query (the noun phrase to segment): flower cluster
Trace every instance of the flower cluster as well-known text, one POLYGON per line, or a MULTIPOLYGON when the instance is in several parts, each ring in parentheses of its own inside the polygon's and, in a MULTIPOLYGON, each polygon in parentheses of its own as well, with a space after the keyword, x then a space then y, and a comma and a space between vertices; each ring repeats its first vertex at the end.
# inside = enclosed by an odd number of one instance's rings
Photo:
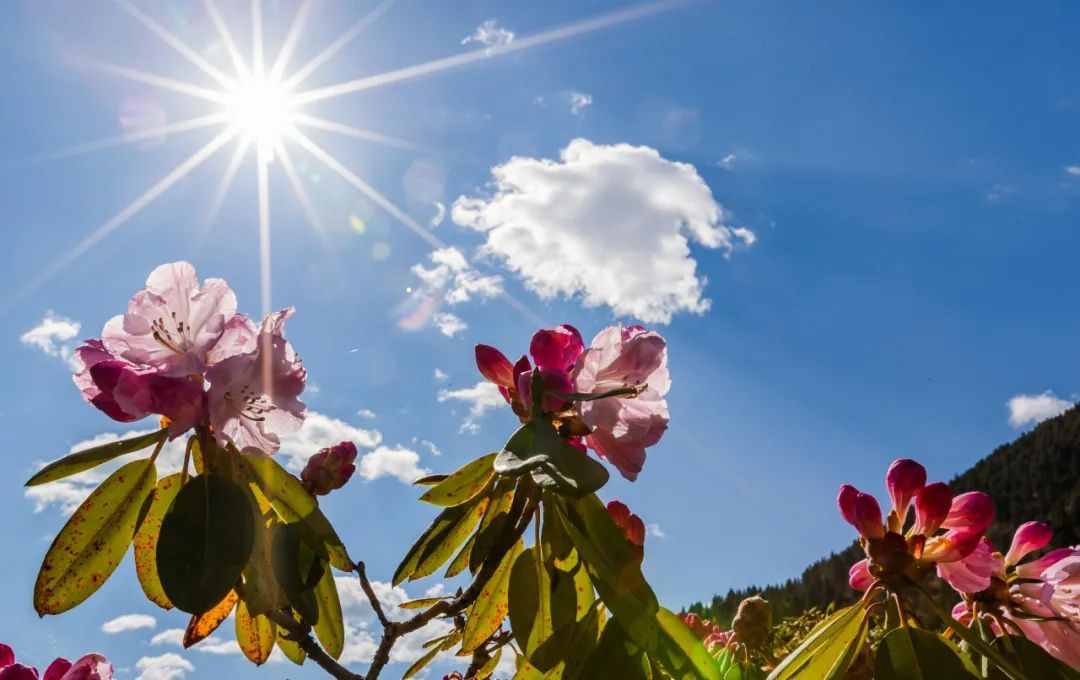
POLYGON ((666 342, 662 336, 639 326, 611 326, 600 332, 587 348, 575 327, 565 325, 538 331, 531 340, 529 354, 513 364, 498 350, 485 344, 476 346, 476 361, 481 374, 495 385, 516 414, 524 420, 528 419, 532 405, 531 387, 534 374, 539 375, 542 387, 541 410, 553 417, 565 437, 579 449, 589 448, 616 467, 625 478, 634 481, 643 467, 646 455, 645 449, 658 443, 668 426, 669 414, 665 396, 670 386, 666 342))
POLYGON ((996 635, 1020 633, 1071 667, 1080 669, 1080 547, 1054 549, 1039 558, 1021 563, 1027 556, 1047 546, 1052 538, 1052 529, 1042 522, 1028 522, 1016 529, 1008 552, 1003 555, 985 537, 973 552, 961 561, 939 567, 939 573, 965 598, 953 608, 953 616, 968 626, 978 617, 985 621, 996 635))
POLYGON ((85 399, 114 419, 126 423, 154 414, 163 416, 174 439, 193 427, 209 426, 220 443, 271 454, 280 446, 280 436, 296 430, 303 421, 305 407, 298 398, 304 387, 307 374, 300 359, 284 336, 284 322, 292 313, 291 307, 267 316, 259 326, 238 311, 235 295, 223 279, 207 279, 200 285, 193 266, 183 261, 159 266, 148 277, 145 288, 133 295, 124 314, 113 317, 104 327, 101 338, 88 340, 74 352, 78 366, 74 380, 85 399))
POLYGON ((863 592, 879 581, 890 583, 916 579, 929 565, 956 562, 974 551, 994 518, 994 504, 987 494, 975 491, 954 496, 950 488, 942 482, 926 484, 926 469, 914 460, 900 459, 891 464, 885 476, 892 507, 884 522, 879 504, 874 497, 846 484, 840 487, 837 502, 842 516, 858 530, 867 558, 851 566, 849 583, 854 588, 863 592), (907 521, 913 505, 915 518, 912 524, 907 521))
POLYGON ((110 680, 114 677, 112 665, 100 654, 87 654, 73 663, 63 658, 57 658, 48 667, 43 675, 39 676, 37 669, 16 662, 13 650, 7 645, 0 643, 0 680, 110 680))
POLYGON ((764 651, 772 635, 773 615, 771 604, 761 596, 751 596, 740 602, 730 630, 724 630, 718 625, 693 613, 684 615, 683 620, 687 627, 699 638, 710 653, 718 657, 728 650, 739 650, 744 658, 751 653, 764 651))

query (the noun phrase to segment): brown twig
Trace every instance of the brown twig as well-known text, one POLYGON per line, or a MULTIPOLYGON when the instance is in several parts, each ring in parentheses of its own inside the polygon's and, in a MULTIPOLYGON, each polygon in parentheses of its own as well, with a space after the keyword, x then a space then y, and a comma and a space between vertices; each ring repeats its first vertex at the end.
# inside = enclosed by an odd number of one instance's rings
POLYGON ((301 647, 309 658, 337 680, 365 680, 363 676, 353 673, 333 659, 311 636, 309 628, 293 619, 291 615, 278 611, 272 611, 267 614, 276 624, 287 631, 287 636, 301 647))

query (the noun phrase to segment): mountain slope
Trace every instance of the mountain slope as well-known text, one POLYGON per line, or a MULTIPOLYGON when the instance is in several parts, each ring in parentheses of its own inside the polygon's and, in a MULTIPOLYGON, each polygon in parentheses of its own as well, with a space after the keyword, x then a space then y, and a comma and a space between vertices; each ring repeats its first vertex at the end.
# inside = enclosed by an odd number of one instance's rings
MULTIPOLYGON (((987 533, 998 549, 1007 550, 1013 530, 1021 523, 1030 520, 1043 520, 1055 528, 1054 547, 1080 544, 1080 407, 1075 407, 1062 415, 1044 422, 1012 443, 1001 446, 970 469, 952 480, 949 485, 958 493, 979 489, 988 492, 996 502, 996 520, 987 533)), ((695 603, 686 609, 728 626, 742 598, 759 593, 772 603, 777 617, 794 615, 811 606, 826 607, 829 603, 845 604, 855 600, 854 593, 847 584, 848 567, 864 556, 856 543, 838 553, 834 553, 808 567, 799 578, 764 588, 750 587, 714 596, 711 601, 695 603)))

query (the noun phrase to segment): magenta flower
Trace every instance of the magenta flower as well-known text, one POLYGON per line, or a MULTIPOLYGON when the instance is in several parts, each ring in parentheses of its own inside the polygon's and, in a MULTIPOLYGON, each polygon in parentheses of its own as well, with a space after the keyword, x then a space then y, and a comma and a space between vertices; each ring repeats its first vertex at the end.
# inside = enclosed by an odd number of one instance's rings
POLYGON ((956 496, 952 501, 949 512, 941 526, 947 529, 961 529, 981 533, 987 529, 993 521, 995 513, 994 504, 990 496, 983 492, 973 491, 956 496))
POLYGON ((164 376, 183 377, 202 374, 206 370, 208 354, 218 341, 228 322, 236 313, 236 296, 222 279, 207 279, 200 288, 194 267, 185 261, 158 266, 148 277, 145 288, 133 296, 124 315, 114 317, 105 325, 102 341, 109 354, 137 365, 151 367, 164 376))
POLYGON ((858 591, 863 592, 869 589, 876 579, 871 573, 869 569, 869 559, 864 559, 853 564, 849 571, 849 586, 858 591))
POLYGON ((542 370, 569 373, 575 366, 579 358, 585 349, 582 337, 576 328, 568 324, 563 324, 553 329, 542 330, 535 333, 530 344, 530 353, 536 365, 542 370))
MULTIPOLYGON (((105 658, 98 654, 87 654, 73 664, 62 657, 55 659, 49 666, 40 680, 112 680, 113 676, 113 668, 105 658)), ((9 646, 0 643, 0 680, 39 680, 36 668, 16 663, 14 654, 9 646)))
POLYGON ((908 459, 897 459, 889 467, 886 474, 886 482, 892 505, 892 511, 896 519, 894 528, 898 530, 902 529, 907 517, 909 505, 915 493, 922 489, 926 485, 927 475, 925 468, 915 461, 908 459))
POLYGON ((266 316, 251 351, 229 357, 211 366, 206 376, 210 383, 208 398, 209 419, 216 437, 222 445, 230 443, 242 450, 253 450, 268 454, 275 452, 280 445, 280 435, 291 433, 300 428, 305 414, 305 406, 298 398, 305 386, 306 372, 301 361, 283 334, 285 320, 294 313, 292 307, 266 316))
POLYGON ((1011 566, 1016 564, 1030 553, 1043 548, 1051 542, 1053 532, 1050 526, 1042 522, 1030 521, 1020 525, 1014 534, 1010 548, 1004 559, 1007 566, 1011 566))
POLYGON ((947 485, 941 482, 934 482, 917 491, 915 495, 915 524, 911 532, 915 534, 931 535, 939 528, 949 513, 953 497, 953 492, 947 485))
POLYGON ((865 539, 879 539, 883 537, 885 532, 882 522, 880 507, 873 496, 859 491, 855 487, 846 484, 841 486, 837 499, 837 503, 842 515, 865 539))
POLYGON ((573 376, 577 393, 598 394, 630 386, 645 386, 634 398, 613 397, 581 402, 579 407, 582 419, 591 431, 586 440, 588 446, 615 466, 626 479, 634 481, 643 467, 646 456, 645 449, 658 443, 667 428, 670 417, 664 396, 669 390, 671 381, 667 366, 667 346, 663 337, 640 326, 612 326, 600 332, 579 359, 573 376))
POLYGON ((978 542, 974 550, 962 559, 948 562, 939 562, 936 566, 938 576, 949 583, 953 588, 960 592, 975 593, 985 590, 990 587, 993 576, 1003 571, 1003 560, 1000 554, 995 552, 988 538, 982 537, 978 542))
POLYGON ((325 495, 344 486, 354 473, 357 454, 357 448, 352 442, 344 441, 333 446, 320 450, 309 459, 301 474, 301 479, 304 486, 312 495, 325 495))
POLYGON ((490 382, 499 386, 505 398, 510 401, 508 394, 509 390, 515 388, 514 367, 505 356, 497 349, 488 345, 478 344, 475 348, 476 363, 481 374, 490 382))

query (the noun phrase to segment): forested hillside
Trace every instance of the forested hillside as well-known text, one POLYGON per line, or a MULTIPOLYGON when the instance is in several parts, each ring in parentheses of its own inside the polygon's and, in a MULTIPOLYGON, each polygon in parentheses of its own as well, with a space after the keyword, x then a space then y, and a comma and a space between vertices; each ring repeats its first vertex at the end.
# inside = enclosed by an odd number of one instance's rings
MULTIPOLYGON (((1080 544, 1080 407, 1075 407, 1062 415, 1044 422, 1012 443, 1001 446, 974 466, 949 482, 957 493, 984 489, 996 502, 997 519, 988 532, 989 537, 1002 550, 1006 549, 1016 526, 1027 520, 1047 520, 1055 529, 1054 547, 1080 544)), ((753 594, 760 594, 771 602, 778 617, 794 615, 812 606, 826 607, 831 603, 844 604, 854 601, 855 597, 847 582, 849 566, 864 556, 854 542, 841 552, 832 554, 810 565, 798 578, 763 588, 753 586, 713 596, 710 601, 694 603, 686 609, 728 626, 741 600, 753 594)))

